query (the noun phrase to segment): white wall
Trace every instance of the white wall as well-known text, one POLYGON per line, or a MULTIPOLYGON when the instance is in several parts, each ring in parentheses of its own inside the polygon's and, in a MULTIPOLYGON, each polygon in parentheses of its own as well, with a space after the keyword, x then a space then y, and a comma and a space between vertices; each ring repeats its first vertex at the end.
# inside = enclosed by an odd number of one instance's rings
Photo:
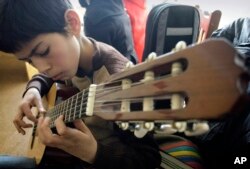
POLYGON ((243 17, 250 17, 250 1, 248 0, 146 0, 148 4, 148 8, 150 9, 153 6, 159 3, 167 2, 172 3, 176 3, 192 5, 199 5, 202 10, 205 11, 211 12, 218 9, 222 11, 222 15, 219 27, 221 27, 229 23, 238 18, 243 17))
MULTIPOLYGON (((248 0, 146 0, 147 4, 149 10, 154 6, 160 3, 168 2, 169 3, 174 3, 185 4, 195 6, 195 5, 199 5, 202 10, 205 11, 211 12, 218 9, 222 11, 222 15, 219 27, 221 27, 229 23, 238 18, 243 17, 250 17, 250 1, 248 0)), ((74 6, 82 16, 85 11, 85 9, 81 7, 78 0, 70 0, 74 6)))

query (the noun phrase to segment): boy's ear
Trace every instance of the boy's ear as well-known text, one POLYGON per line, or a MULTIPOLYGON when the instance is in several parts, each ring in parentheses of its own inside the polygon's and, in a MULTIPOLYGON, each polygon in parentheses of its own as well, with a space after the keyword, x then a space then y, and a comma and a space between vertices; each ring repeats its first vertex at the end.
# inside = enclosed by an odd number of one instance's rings
POLYGON ((80 36, 81 32, 81 21, 78 14, 75 10, 69 9, 65 12, 65 20, 67 25, 66 26, 67 31, 72 34, 76 36, 80 36))

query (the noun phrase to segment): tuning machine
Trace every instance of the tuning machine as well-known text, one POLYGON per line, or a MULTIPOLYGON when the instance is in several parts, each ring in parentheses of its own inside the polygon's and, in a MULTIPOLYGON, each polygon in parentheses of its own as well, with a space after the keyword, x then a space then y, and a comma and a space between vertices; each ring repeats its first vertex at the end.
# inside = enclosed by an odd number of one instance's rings
POLYGON ((209 131, 209 126, 207 121, 200 121, 196 120, 198 121, 187 122, 187 127, 185 131, 184 132, 186 136, 196 136, 201 135, 209 131))
POLYGON ((129 131, 134 132, 134 134, 137 138, 141 138, 145 136, 148 132, 153 130, 154 128, 154 122, 135 121, 130 121, 132 122, 116 122, 120 129, 121 128, 123 130, 131 130, 129 131))
POLYGON ((170 120, 166 121, 155 122, 155 127, 154 129, 156 134, 167 134, 165 135, 173 134, 179 132, 179 133, 183 133, 187 136, 196 136, 201 135, 209 131, 209 126, 207 122, 207 121, 192 120, 186 121, 177 121, 170 120))
POLYGON ((155 122, 155 129, 154 129, 156 134, 164 134, 168 135, 173 134, 177 132, 177 130, 173 128, 173 121, 171 120, 167 121, 159 121, 155 122))

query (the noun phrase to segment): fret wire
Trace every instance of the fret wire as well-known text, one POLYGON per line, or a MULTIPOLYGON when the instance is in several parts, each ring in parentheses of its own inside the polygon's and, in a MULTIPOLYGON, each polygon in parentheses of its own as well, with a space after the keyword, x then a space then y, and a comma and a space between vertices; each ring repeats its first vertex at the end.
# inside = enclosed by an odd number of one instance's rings
POLYGON ((75 101, 75 97, 73 95, 71 102, 71 108, 70 109, 71 111, 69 115, 70 117, 70 121, 74 120, 72 118, 74 115, 74 107, 75 109, 74 105, 75 101), (73 115, 73 116, 72 117, 72 115, 73 115))
MULTIPOLYGON (((67 101, 66 99, 67 103, 67 107, 70 103, 70 109, 69 109, 65 111, 63 111, 63 113, 66 112, 72 112, 73 109, 75 109, 75 107, 72 106, 76 106, 72 103, 75 101, 71 98, 70 97, 67 101)), ((82 102, 81 100, 80 104, 78 104, 77 103, 76 108, 82 109, 82 107, 86 105, 88 103, 86 102, 82 102)), ((75 120, 72 118, 74 118, 74 114, 72 117, 72 113, 68 113, 68 121, 66 122, 70 122, 71 118, 73 119, 71 120, 75 120)), ((58 111, 58 109, 54 109, 54 112, 59 112, 58 111)), ((51 118, 53 118, 55 120, 58 116, 55 116, 51 118)), ((86 101, 87 100, 84 96, 83 99, 84 100, 86 101)), ((55 126, 54 120, 53 122, 52 125, 55 126)), ((100 107, 104 106, 102 105, 98 106, 100 107)), ((81 110, 82 111, 78 113, 80 113, 83 111, 81 110)), ((121 103, 116 103, 119 104, 121 103)), ((59 113, 55 113, 57 114, 59 113)))
POLYGON ((57 118, 57 114, 58 108, 57 110, 58 106, 57 104, 54 108, 54 115, 52 119, 51 117, 52 123, 52 125, 55 126, 55 119, 57 118))
MULTIPOLYGON (((87 98, 84 97, 83 99, 84 100, 79 103, 81 104, 78 104, 78 101, 76 105, 74 103, 75 99, 74 101, 73 97, 70 98, 66 100, 67 104, 67 108, 65 112, 64 110, 62 114, 66 114, 65 115, 66 118, 64 119, 69 120, 66 122, 70 122, 72 117, 72 120, 74 120, 75 115, 71 112, 75 110, 75 108, 79 108, 81 105, 81 107, 85 106, 86 109, 87 101, 86 103, 87 99, 87 98), (66 116, 67 114, 67 118, 66 116), (67 113, 68 112, 70 113, 67 113)), ((58 106, 58 105, 56 106, 50 110, 55 109, 52 111, 56 112, 54 114, 54 116, 51 116, 51 120, 53 118, 54 120, 58 117, 60 117, 56 114, 58 114, 57 112, 58 108, 57 108, 58 106)), ((88 95, 84 95, 82 96, 86 96, 88 95)))
POLYGON ((84 89, 81 95, 81 99, 80 108, 79 118, 81 118, 82 114, 81 116, 82 109, 82 105, 84 97, 85 91, 84 89))
MULTIPOLYGON (((76 114, 79 113, 80 115, 81 116, 80 112, 81 114, 83 112, 82 109, 83 106, 85 106, 85 111, 86 109, 87 102, 86 102, 88 98, 84 97, 89 95, 85 95, 83 92, 82 99, 80 101, 81 101, 79 105, 79 98, 77 101, 74 109, 75 110, 77 111, 75 112, 76 114), (81 111, 79 111, 80 109, 81 111)), ((76 116, 73 114, 73 116, 71 112, 69 115, 72 119, 73 120, 74 120, 76 116)), ((72 106, 69 110, 73 110, 72 106)))
MULTIPOLYGON (((83 91, 82 94, 81 101, 80 99, 80 104, 77 103, 79 103, 78 99, 75 102, 75 95, 71 97, 66 100, 65 101, 66 104, 62 104, 66 107, 62 110, 62 114, 66 115, 65 116, 65 120, 66 122, 70 122, 72 117, 72 120, 74 120, 78 111, 77 108, 79 108, 79 118, 81 118, 83 111, 83 107, 84 105, 86 109, 87 100, 88 99, 84 97, 88 95, 85 95, 85 91, 83 91), (72 115, 72 111, 74 112, 73 117, 72 115), (67 110, 64 110, 65 109, 67 110)), ((51 117, 55 120, 58 116, 59 118, 58 113, 58 109, 54 110, 55 114, 51 117)), ((80 92, 76 94, 77 98, 79 99, 78 94, 82 93, 80 92)))
POLYGON ((65 106, 67 105, 67 101, 63 102, 62 112, 64 116, 64 120, 66 116, 67 115, 63 112, 65 112, 65 106))
POLYGON ((66 102, 67 102, 66 106, 65 115, 65 121, 68 122, 67 119, 68 121, 67 117, 70 115, 68 114, 69 108, 69 103, 70 105, 69 100, 71 99, 67 99, 66 102))
POLYGON ((45 115, 51 118, 50 128, 51 127, 52 127, 53 122, 51 114, 52 116, 54 111, 54 106, 53 108, 49 110, 47 115, 45 115))
POLYGON ((63 109, 62 111, 63 105, 63 103, 62 103, 60 104, 59 105, 59 115, 60 117, 63 113, 63 109))
POLYGON ((59 103, 56 107, 56 116, 54 120, 55 120, 59 117, 60 113, 60 105, 59 103))
MULTIPOLYGON (((82 92, 77 93, 77 99, 74 105, 73 100, 74 102, 74 96, 71 97, 67 99, 63 102, 55 106, 48 111, 49 112, 50 112, 48 116, 52 119, 51 120, 50 126, 55 126, 55 125, 54 121, 62 114, 64 114, 65 118, 65 122, 70 122, 72 117, 71 116, 73 108, 74 108, 74 112, 73 119, 75 119, 77 113, 79 112, 79 118, 81 118, 83 111, 83 106, 85 106, 85 110, 86 110, 87 98, 85 98, 85 91, 84 89, 82 93, 82 96, 80 100, 80 106, 78 103, 78 94, 79 94, 82 92), (74 107, 72 106, 76 106, 74 107), (79 111, 78 109, 79 107, 79 111)), ((89 90, 87 89, 85 90, 87 91, 89 90)), ((103 89, 102 91, 104 91, 103 89)))
POLYGON ((75 106, 74 113, 74 119, 76 119, 78 110, 78 106, 77 106, 79 102, 79 93, 77 93, 76 98, 75 106))
MULTIPOLYGON (((66 103, 66 110, 64 110, 59 114, 64 114, 65 116, 65 120, 66 122, 70 122, 72 117, 72 121, 73 120, 75 119, 75 115, 73 114, 72 116, 72 110, 74 113, 74 110, 76 110, 76 113, 79 111, 75 109, 77 109, 79 108, 80 112, 78 113, 83 113, 83 106, 86 110, 87 100, 89 98, 84 97, 88 95, 83 94, 82 97, 82 99, 80 103, 79 102, 79 101, 74 102, 76 101, 74 99, 74 97, 70 97, 69 99, 65 100, 66 103), (77 103, 75 104, 73 103, 77 103)), ((62 105, 62 103, 59 103, 61 104, 55 106, 55 107, 51 109, 54 113, 52 113, 53 116, 49 117, 54 120, 58 117, 59 117, 58 108, 59 105, 62 105)), ((65 104, 65 103, 63 104, 64 106, 65 104)))
POLYGON ((53 122, 54 122, 58 115, 58 105, 56 105, 55 108, 55 116, 53 118, 53 122))
POLYGON ((52 122, 52 126, 55 126, 55 121, 58 115, 58 106, 57 104, 54 108, 54 115, 52 119, 51 118, 52 122))
POLYGON ((75 106, 74 111, 74 117, 73 115, 74 118, 72 119, 75 119, 76 108, 77 104, 78 94, 76 94, 75 106))
POLYGON ((56 109, 57 111, 56 107, 56 105, 53 109, 53 112, 54 116, 52 118, 51 116, 52 124, 54 127, 54 122, 56 114, 56 109))
POLYGON ((56 118, 55 116, 54 120, 59 117, 59 112, 60 114, 59 109, 59 105, 57 105, 55 106, 56 112, 56 118))
POLYGON ((73 98, 73 105, 72 103, 73 109, 73 113, 70 114, 74 116, 71 117, 74 117, 70 120, 74 120, 75 118, 74 119, 75 115, 75 108, 77 100, 76 98, 78 98, 76 96, 78 95, 75 95, 71 98, 73 98))
POLYGON ((72 96, 69 100, 70 104, 69 102, 70 105, 68 110, 69 110, 68 118, 68 122, 70 122, 70 118, 72 106, 72 98, 73 100, 72 96))

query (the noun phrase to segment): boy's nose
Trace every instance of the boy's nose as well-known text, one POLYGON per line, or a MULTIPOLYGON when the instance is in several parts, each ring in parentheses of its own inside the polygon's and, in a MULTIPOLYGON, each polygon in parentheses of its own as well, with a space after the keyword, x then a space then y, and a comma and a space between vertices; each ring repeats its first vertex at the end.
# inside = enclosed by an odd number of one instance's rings
POLYGON ((47 75, 48 74, 48 70, 52 69, 51 68, 51 65, 49 63, 45 58, 38 57, 34 57, 33 56, 32 61, 34 65, 38 70, 39 72, 47 75))

